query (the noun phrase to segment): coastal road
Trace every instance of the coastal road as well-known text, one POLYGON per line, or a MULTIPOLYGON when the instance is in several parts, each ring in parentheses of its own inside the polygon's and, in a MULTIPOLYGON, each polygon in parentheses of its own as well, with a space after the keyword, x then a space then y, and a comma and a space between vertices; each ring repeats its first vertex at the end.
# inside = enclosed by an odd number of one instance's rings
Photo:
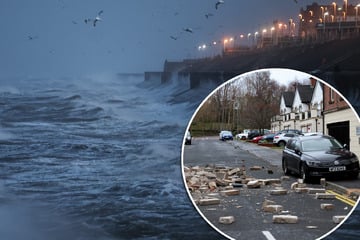
MULTIPOLYGON (((219 197, 221 201, 218 205, 196 206, 202 216, 216 229, 228 236, 237 239, 302 239, 316 239, 333 230, 338 226, 333 221, 333 216, 345 216, 352 210, 352 206, 348 203, 335 199, 316 199, 314 194, 300 193, 291 190, 290 185, 298 180, 295 176, 290 176, 290 178, 281 182, 281 186, 289 191, 286 195, 271 195, 269 192, 275 187, 271 186, 263 186, 258 189, 239 188, 241 193, 238 195, 225 197, 218 193, 214 192, 208 195, 219 197), (263 212, 261 208, 265 199, 273 201, 277 204, 283 206, 284 213, 299 217, 297 224, 276 224, 272 222, 273 213, 263 212), (235 222, 231 224, 227 225, 219 223, 219 218, 225 216, 235 216, 235 222), (319 207, 323 203, 329 203, 334 205, 333 210, 324 210, 319 207)), ((216 164, 232 168, 245 166, 247 175, 259 179, 269 179, 280 178, 284 176, 281 167, 281 150, 276 150, 257 146, 257 145, 240 141, 219 141, 217 137, 194 138, 191 145, 184 146, 183 159, 183 165, 189 167, 198 166, 203 167, 216 164), (260 166, 262 170, 254 171, 249 170, 253 166, 260 166)), ((316 188, 322 188, 321 184, 307 184, 307 187, 316 188)))

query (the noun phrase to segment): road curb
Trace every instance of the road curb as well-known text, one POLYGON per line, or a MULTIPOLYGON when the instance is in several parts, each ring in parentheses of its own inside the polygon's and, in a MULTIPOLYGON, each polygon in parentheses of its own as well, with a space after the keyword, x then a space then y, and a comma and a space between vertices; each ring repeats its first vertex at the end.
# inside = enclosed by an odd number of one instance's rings
POLYGON ((354 200, 356 200, 359 198, 360 194, 360 189, 349 189, 345 187, 339 185, 332 182, 326 182, 326 189, 331 190, 342 195, 345 195, 354 200))

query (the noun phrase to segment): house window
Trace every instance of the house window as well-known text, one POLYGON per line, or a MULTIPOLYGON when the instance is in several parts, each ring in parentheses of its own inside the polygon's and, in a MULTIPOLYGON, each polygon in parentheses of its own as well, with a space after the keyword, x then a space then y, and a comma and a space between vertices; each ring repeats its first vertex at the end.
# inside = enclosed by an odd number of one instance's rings
POLYGON ((334 103, 334 92, 332 88, 329 88, 329 99, 330 97, 329 101, 330 105, 332 103, 334 103))

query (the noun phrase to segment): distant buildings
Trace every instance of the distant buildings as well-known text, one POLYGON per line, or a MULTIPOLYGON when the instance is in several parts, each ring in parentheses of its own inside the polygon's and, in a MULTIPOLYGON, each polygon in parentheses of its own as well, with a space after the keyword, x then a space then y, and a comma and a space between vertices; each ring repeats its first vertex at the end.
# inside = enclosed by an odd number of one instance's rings
POLYGON ((345 0, 343 4, 339 5, 333 2, 329 5, 320 5, 316 3, 307 6, 306 9, 301 9, 299 15, 299 31, 298 36, 303 40, 309 41, 341 39, 355 36, 359 34, 359 22, 358 12, 360 5, 349 5, 345 0))
POLYGON ((311 85, 297 85, 295 91, 285 92, 281 95, 279 110, 279 115, 275 116, 271 119, 271 130, 275 132, 284 129, 298 129, 304 132, 320 132, 334 137, 339 140, 342 144, 346 144, 350 150, 360 156, 360 124, 355 112, 350 107, 344 99, 332 88, 314 79, 311 79, 311 85))

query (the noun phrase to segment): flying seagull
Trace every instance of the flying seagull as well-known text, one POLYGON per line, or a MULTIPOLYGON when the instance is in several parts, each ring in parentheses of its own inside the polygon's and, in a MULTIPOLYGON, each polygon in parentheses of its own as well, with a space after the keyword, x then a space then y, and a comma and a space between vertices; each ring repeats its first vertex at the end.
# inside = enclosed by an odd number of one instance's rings
POLYGON ((100 17, 103 12, 103 10, 99 11, 99 12, 95 18, 96 19, 91 19, 89 18, 84 20, 86 24, 92 22, 94 27, 96 27, 96 24, 97 22, 102 20, 100 17))
POLYGON ((215 7, 217 10, 220 4, 224 4, 225 3, 224 0, 218 0, 215 5, 215 7))
POLYGON ((206 16, 204 17, 208 18, 214 15, 212 13, 208 13, 204 15, 206 16))
POLYGON ((170 36, 171 39, 176 40, 178 39, 178 37, 172 36, 170 36))
POLYGON ((183 30, 186 32, 193 33, 193 30, 190 28, 184 28, 183 30))

